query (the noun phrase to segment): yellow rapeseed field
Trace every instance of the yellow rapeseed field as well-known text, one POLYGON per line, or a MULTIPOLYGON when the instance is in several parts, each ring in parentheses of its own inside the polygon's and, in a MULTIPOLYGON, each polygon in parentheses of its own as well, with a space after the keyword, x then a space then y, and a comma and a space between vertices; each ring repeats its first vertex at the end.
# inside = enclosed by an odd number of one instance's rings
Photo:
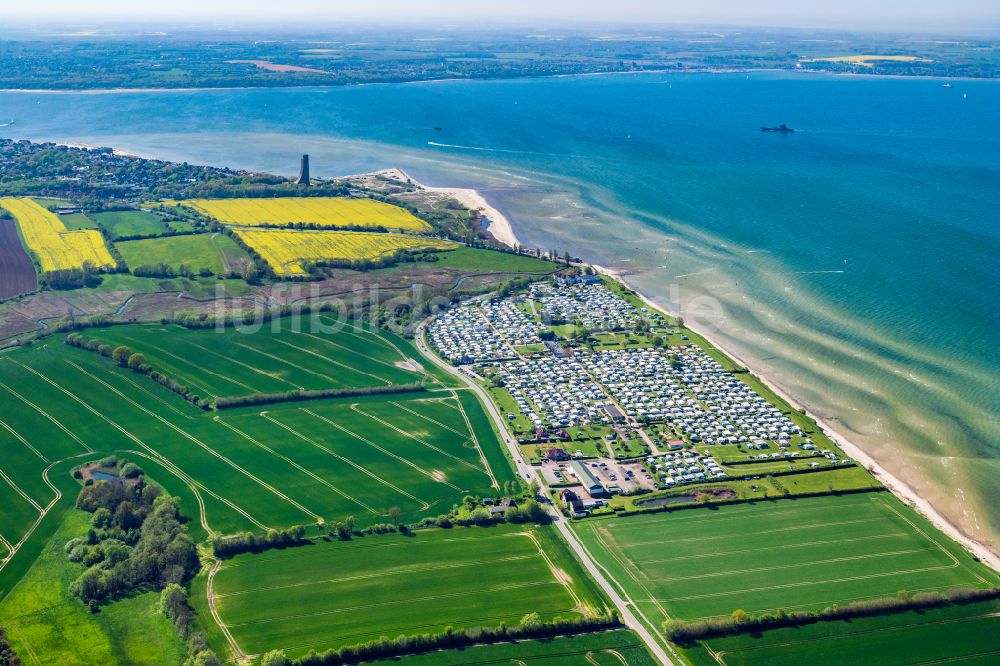
POLYGON ((115 262, 105 244, 102 235, 97 230, 85 230, 69 231, 58 217, 29 198, 0 197, 0 206, 8 211, 16 220, 27 246, 37 256, 43 272, 67 269, 82 268, 86 261, 96 268, 115 266, 115 262))
POLYGON ((369 199, 358 199, 327 197, 286 197, 282 198, 193 199, 181 202, 226 225, 243 226, 283 226, 288 224, 306 223, 326 227, 362 226, 367 227, 381 226, 386 228, 415 232, 429 231, 431 227, 403 208, 369 199))
POLYGON ((455 244, 447 241, 399 234, 341 231, 236 228, 235 232, 243 242, 253 249, 270 265, 277 275, 292 276, 305 274, 302 264, 309 261, 342 260, 374 260, 404 249, 416 250, 427 249, 445 250, 455 248, 455 244))

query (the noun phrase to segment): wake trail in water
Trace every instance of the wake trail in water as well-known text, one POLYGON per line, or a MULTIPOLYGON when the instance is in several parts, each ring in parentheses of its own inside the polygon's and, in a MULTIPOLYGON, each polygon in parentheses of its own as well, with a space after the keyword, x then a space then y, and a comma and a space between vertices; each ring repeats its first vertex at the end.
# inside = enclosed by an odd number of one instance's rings
POLYGON ((558 153, 551 153, 487 147, 460 145, 462 144, 452 144, 428 141, 427 145, 434 147, 497 153, 527 155, 569 158, 585 158, 588 156, 558 153))

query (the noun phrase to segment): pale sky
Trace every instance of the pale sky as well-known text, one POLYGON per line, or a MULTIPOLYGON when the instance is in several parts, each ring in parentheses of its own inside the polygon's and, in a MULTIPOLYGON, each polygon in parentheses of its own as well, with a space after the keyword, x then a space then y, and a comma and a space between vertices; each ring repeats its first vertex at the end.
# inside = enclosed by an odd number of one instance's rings
POLYGON ((223 19, 242 24, 263 18, 268 22, 308 22, 316 25, 336 22, 393 23, 425 21, 490 25, 490 21, 513 23, 603 22, 643 24, 695 24, 866 29, 875 30, 943 30, 968 29, 988 33, 1000 32, 1000 0, 575 0, 28 0, 0 0, 0 12, 8 19, 39 19, 49 21, 166 18, 184 22, 223 19))

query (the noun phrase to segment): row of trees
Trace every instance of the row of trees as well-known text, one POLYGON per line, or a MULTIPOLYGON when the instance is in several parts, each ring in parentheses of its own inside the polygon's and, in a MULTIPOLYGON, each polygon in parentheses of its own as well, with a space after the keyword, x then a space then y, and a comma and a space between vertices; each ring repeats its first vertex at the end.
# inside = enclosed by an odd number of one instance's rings
POLYGON ((199 563, 196 547, 181 523, 177 499, 163 495, 156 486, 149 485, 141 478, 134 484, 119 478, 109 482, 101 481, 85 486, 78 497, 77 508, 91 513, 91 526, 86 536, 71 540, 64 546, 69 559, 89 567, 71 584, 71 591, 90 605, 92 611, 97 611, 100 602, 118 597, 140 588, 161 588, 170 583, 182 583, 197 571, 199 563))
POLYGON ((122 345, 113 347, 98 340, 86 337, 78 333, 68 333, 64 340, 67 345, 94 352, 111 359, 121 367, 130 369, 134 372, 148 376, 154 381, 187 400, 201 409, 210 410, 213 406, 212 402, 191 391, 190 388, 171 377, 153 369, 142 353, 133 352, 128 346, 122 345))
POLYGON ((217 409, 227 409, 231 408, 262 405, 281 402, 289 402, 331 398, 421 392, 427 390, 422 384, 413 383, 370 387, 308 390, 294 390, 285 392, 263 393, 232 397, 217 397, 214 403, 217 409))
POLYGON ((163 263, 136 266, 132 271, 132 274, 138 277, 169 278, 182 277, 189 278, 193 278, 197 275, 204 277, 209 277, 214 274, 210 268, 204 267, 200 269, 197 273, 191 268, 185 264, 181 264, 176 270, 170 265, 163 263))
POLYGON ((449 627, 440 633, 409 636, 401 635, 394 639, 384 637, 362 644, 319 652, 313 651, 292 662, 279 653, 269 653, 266 657, 268 666, 279 666, 290 664, 297 666, 337 666, 418 653, 519 640, 533 640, 605 630, 621 626, 618 616, 612 613, 590 617, 559 618, 549 621, 542 621, 537 613, 529 613, 515 626, 478 627, 459 630, 449 627))
POLYGON ((43 276, 46 285, 55 290, 71 290, 86 287, 91 288, 101 285, 102 279, 98 272, 86 264, 83 268, 63 269, 45 272, 43 276))
POLYGON ((663 624, 664 632, 668 639, 679 644, 687 644, 697 640, 779 628, 800 626, 821 622, 882 615, 1000 598, 1000 587, 984 588, 954 588, 945 592, 921 592, 912 595, 902 590, 895 596, 852 602, 841 606, 835 605, 816 611, 797 611, 787 612, 781 609, 771 612, 752 614, 738 609, 730 615, 691 622, 680 620, 668 620, 663 624))
POLYGON ((184 664, 194 666, 221 666, 221 662, 213 650, 209 647, 206 635, 201 631, 194 630, 193 620, 195 613, 189 602, 186 589, 181 585, 174 583, 170 583, 161 591, 159 607, 167 618, 171 620, 178 633, 185 641, 188 653, 188 657, 184 664))
POLYGON ((283 530, 271 529, 264 533, 257 533, 245 532, 240 534, 215 537, 212 542, 213 553, 219 558, 228 558, 242 553, 253 552, 257 553, 276 548, 284 548, 309 543, 305 536, 305 526, 294 526, 283 530))

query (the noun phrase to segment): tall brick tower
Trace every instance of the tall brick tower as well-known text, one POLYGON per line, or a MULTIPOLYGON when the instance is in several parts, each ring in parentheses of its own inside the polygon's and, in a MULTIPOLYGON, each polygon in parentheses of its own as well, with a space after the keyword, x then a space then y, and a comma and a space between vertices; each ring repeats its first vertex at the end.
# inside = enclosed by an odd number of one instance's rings
POLYGON ((309 158, 308 154, 302 155, 300 166, 300 173, 296 183, 308 187, 310 183, 309 158))

